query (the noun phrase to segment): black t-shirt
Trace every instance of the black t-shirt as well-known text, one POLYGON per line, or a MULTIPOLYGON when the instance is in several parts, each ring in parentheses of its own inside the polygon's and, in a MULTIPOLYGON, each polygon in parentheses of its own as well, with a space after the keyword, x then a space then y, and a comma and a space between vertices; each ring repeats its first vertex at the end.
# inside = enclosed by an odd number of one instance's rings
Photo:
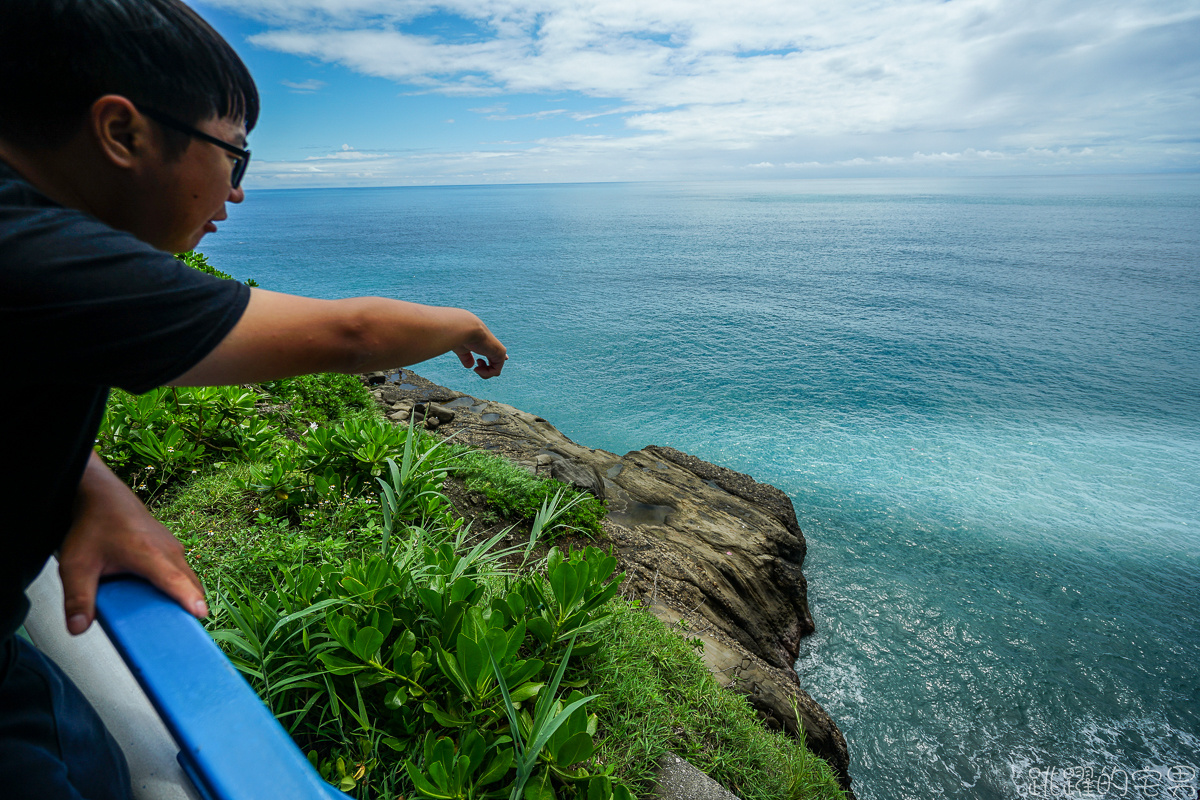
POLYGON ((94 442, 110 386, 140 394, 179 376, 203 359, 237 323, 250 299, 246 285, 202 274, 129 234, 111 228, 90 215, 55 204, 0 161, 0 345, 3 349, 3 377, 0 392, 0 642, 19 628, 28 606, 23 592, 65 536, 78 483, 94 442))

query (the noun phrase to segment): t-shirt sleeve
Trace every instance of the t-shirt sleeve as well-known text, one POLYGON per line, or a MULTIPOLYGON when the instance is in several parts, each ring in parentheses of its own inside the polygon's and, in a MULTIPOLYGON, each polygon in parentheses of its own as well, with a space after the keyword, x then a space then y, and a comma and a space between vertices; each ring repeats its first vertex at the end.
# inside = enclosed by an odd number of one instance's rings
POLYGON ((7 352, 9 365, 19 374, 34 374, 40 370, 63 370, 75 381, 121 388, 138 394, 182 375, 211 352, 238 322, 249 300, 250 289, 242 283, 206 275, 128 234, 111 228, 88 215, 67 208, 22 208, 19 219, 8 219, 0 228, 0 338, 7 352))

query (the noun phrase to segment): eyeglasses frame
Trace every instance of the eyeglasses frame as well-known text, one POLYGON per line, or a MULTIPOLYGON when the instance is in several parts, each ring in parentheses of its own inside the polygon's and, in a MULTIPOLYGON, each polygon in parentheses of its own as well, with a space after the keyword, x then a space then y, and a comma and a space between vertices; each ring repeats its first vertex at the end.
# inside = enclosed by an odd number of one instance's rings
POLYGON ((146 116, 162 125, 219 147, 234 155, 237 159, 234 164, 231 175, 231 189, 238 188, 249 164, 251 155, 251 150, 241 148, 205 133, 172 117, 154 109, 138 106, 138 110, 146 116))

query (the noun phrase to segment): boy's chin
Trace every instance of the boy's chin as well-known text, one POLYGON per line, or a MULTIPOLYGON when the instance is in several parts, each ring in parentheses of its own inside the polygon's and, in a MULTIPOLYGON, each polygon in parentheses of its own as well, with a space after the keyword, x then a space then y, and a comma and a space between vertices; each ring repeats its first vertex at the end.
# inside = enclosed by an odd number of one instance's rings
POLYGON ((168 247, 162 248, 173 253, 188 252, 195 249, 206 234, 206 230, 201 230, 196 232, 189 237, 185 238, 181 237, 178 241, 170 243, 168 247))

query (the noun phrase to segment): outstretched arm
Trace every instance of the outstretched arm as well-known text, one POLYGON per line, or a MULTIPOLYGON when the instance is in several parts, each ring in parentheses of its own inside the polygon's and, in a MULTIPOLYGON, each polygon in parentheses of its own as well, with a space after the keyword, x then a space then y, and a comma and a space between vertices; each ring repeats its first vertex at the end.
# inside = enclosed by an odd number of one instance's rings
POLYGON ((59 560, 68 630, 73 634, 83 633, 93 622, 96 591, 99 579, 106 575, 133 573, 144 577, 178 602, 197 617, 206 617, 208 612, 201 583, 184 559, 183 547, 171 532, 154 519, 134 493, 92 452, 77 492, 73 522, 59 550, 59 560))
MULTIPOLYGON (((507 351, 475 315, 461 309, 427 306, 376 297, 325 301, 253 289, 249 303, 237 325, 207 357, 170 383, 179 386, 223 385, 262 381, 316 372, 359 372, 409 365, 452 351, 466 367, 487 379, 501 373, 507 351)), ((96 587, 101 576, 131 572, 146 578, 199 618, 208 615, 201 583, 184 559, 182 546, 168 530, 153 518, 133 492, 93 452, 78 489, 74 521, 59 551, 68 629, 74 634, 83 632, 93 622, 96 587)))
POLYGON ((475 315, 457 308, 435 307, 375 297, 328 301, 253 289, 249 304, 237 325, 205 359, 170 383, 181 386, 216 385, 255 382, 316 372, 361 372, 409 365, 452 351, 459 357, 461 363, 486 379, 499 374, 507 357, 505 348, 475 315))

